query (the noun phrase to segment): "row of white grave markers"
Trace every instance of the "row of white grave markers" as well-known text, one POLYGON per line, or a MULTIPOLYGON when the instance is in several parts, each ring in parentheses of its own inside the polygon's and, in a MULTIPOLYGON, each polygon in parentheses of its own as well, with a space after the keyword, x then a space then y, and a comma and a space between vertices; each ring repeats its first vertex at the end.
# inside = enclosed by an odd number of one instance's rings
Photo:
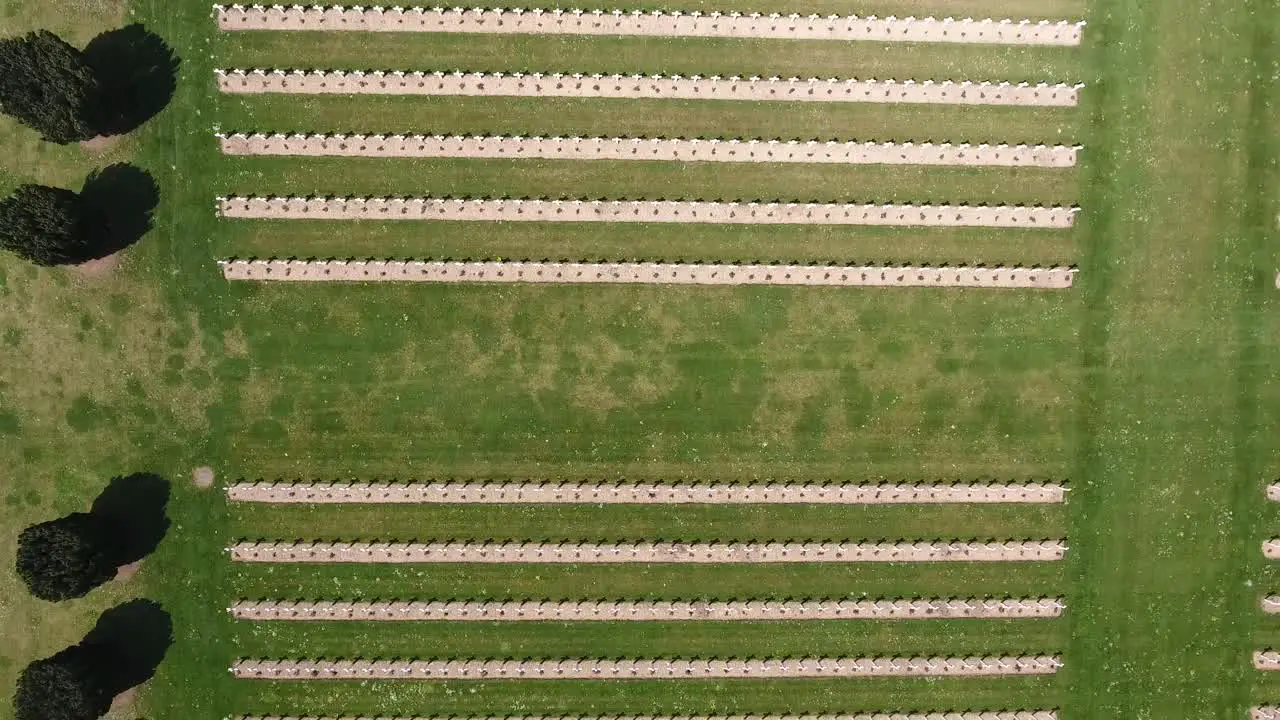
MULTIPOLYGON (((1253 656, 1253 665, 1256 669, 1268 671, 1280 671, 1280 653, 1272 650, 1256 651, 1253 656)), ((1249 720, 1280 720, 1280 706, 1257 706, 1250 709, 1249 720)), ((1270 595, 1260 598, 1260 607, 1265 614, 1280 614, 1280 595, 1270 595)), ((1280 538, 1273 538, 1264 542, 1262 547, 1264 556, 1268 559, 1280 559, 1280 538)), ((1280 502, 1280 483, 1272 483, 1265 488, 1265 495, 1269 501, 1280 502)))
MULTIPOLYGON (((1014 710, 1006 711, 903 712, 840 714, 736 715, 642 716, 490 716, 486 717, 430 716, 377 717, 373 716, 305 716, 271 715, 239 716, 236 720, 1060 720, 1056 710, 1014 710)), ((1280 720, 1269 718, 1264 720, 1280 720)))
POLYGON ((541 137, 464 135, 217 133, 220 150, 227 155, 520 159, 622 160, 705 162, 922 165, 952 166, 1069 168, 1076 165, 1079 146, 886 142, 651 138, 629 137, 541 137))
POLYGON ((290 94, 371 94, 378 95, 556 97, 637 99, 687 99, 835 103, 880 103, 1023 106, 1028 107, 1076 107, 1083 84, 972 81, 894 80, 827 78, 594 74, 413 71, 385 70, 259 69, 215 69, 215 80, 220 92, 239 94, 281 93, 290 94))
POLYGON ((1053 655, 1036 656, 865 658, 674 659, 454 660, 409 660, 239 659, 229 668, 236 678, 275 680, 401 679, 406 680, 476 679, 616 679, 777 678, 1042 675, 1055 673, 1063 666, 1060 657, 1053 655))
POLYGON ((901 542, 627 542, 623 543, 555 542, 298 542, 280 541, 240 542, 226 549, 232 561, 266 563, 700 563, 1007 562, 1061 561, 1068 549, 1063 539, 995 542, 933 541, 901 542))
POLYGON ((860 600, 633 601, 430 601, 332 601, 242 600, 227 609, 234 619, 256 621, 448 621, 452 622, 717 621, 856 620, 989 619, 1058 618, 1066 607, 1062 598, 1044 598, 945 598, 860 600))
POLYGON ((216 213, 226 218, 498 222, 557 222, 797 225, 1030 228, 1066 229, 1073 228, 1078 207, 834 203, 649 200, 580 200, 359 197, 312 197, 232 196, 216 198, 216 213))
POLYGON ((218 261, 226 280, 240 281, 341 282, 350 283, 383 282, 474 283, 760 285, 872 287, 1032 289, 1066 289, 1072 287, 1076 270, 1070 267, 1030 268, 1012 267, 813 266, 791 265, 668 263, 619 263, 454 261, 230 259, 218 261))
POLYGON ((603 9, 431 8, 253 5, 213 6, 219 30, 285 30, 460 33, 749 38, 798 40, 825 40, 1069 46, 1079 46, 1085 22, 1032 20, 876 16, 722 12, 603 9))
POLYGON ((333 504, 755 504, 896 504, 991 503, 1048 504, 1065 502, 1067 489, 1064 484, 1046 482, 930 483, 647 482, 450 480, 429 482, 367 482, 243 481, 230 484, 224 489, 230 502, 333 504))

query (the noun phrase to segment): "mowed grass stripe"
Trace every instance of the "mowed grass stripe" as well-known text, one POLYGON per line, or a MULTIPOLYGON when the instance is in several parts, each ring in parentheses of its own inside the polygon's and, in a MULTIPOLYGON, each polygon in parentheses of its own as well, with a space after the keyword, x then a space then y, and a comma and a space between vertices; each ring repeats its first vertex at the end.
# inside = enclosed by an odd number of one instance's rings
POLYGON ((867 678, 851 680, 797 679, 710 681, 534 681, 438 682, 236 682, 246 712, 384 715, 554 713, 617 714, 699 712, 880 712, 886 709, 925 708, 938 710, 1060 706, 1064 696, 1063 672, 1050 676, 985 678, 867 678))
POLYGON ((1056 594, 1065 588, 1063 563, 908 563, 893 565, 848 564, 840 565, 565 565, 561 566, 446 564, 420 565, 275 565, 229 564, 230 592, 236 598, 343 599, 347 600, 432 599, 470 600, 691 599, 741 600, 750 599, 976 597, 1018 597, 1056 594))
POLYGON ((615 224, 603 229, 600 225, 562 223, 362 222, 239 220, 220 224, 220 249, 227 257, 365 257, 435 259, 493 259, 609 261, 636 260, 802 263, 972 264, 979 265, 1072 265, 1078 260, 1077 231, 968 228, 892 228, 821 226, 743 226, 615 224))
POLYGON ((223 290, 236 308, 237 335, 247 356, 228 358, 217 379, 241 378, 236 454, 223 476, 500 477, 548 466, 567 476, 653 476, 712 479, 783 477, 798 480, 847 476, 995 478, 1065 477, 1065 427, 1073 407, 1075 334, 1071 293, 753 289, 608 288, 585 293, 582 288, 386 286, 264 287, 248 284, 223 290))
POLYGON ((1066 533, 1065 513, 1060 507, 984 506, 859 506, 847 507, 813 506, 523 506, 282 506, 238 505, 232 507, 232 530, 237 537, 314 540, 362 540, 577 541, 601 542, 650 541, 819 541, 971 539, 995 540, 1060 537, 1066 533))
POLYGON ((219 37, 215 52, 223 67, 298 69, 496 72, 671 75, 850 78, 871 79, 1075 83, 1081 75, 1081 53, 1070 48, 884 43, 816 40, 803 41, 729 38, 588 37, 344 32, 263 32, 227 33, 219 37))
POLYGON ((851 103, 843 104, 654 99, 384 96, 318 96, 262 94, 220 96, 216 124, 227 131, 485 134, 561 136, 726 137, 775 139, 1054 144, 1075 144, 1082 116, 1075 108, 1062 108, 851 103))
POLYGON ((1078 195, 1078 175, 1074 170, 1035 168, 985 168, 867 165, 775 164, 739 164, 593 160, 426 159, 233 157, 223 160, 218 185, 222 195, 343 195, 389 197, 408 196, 581 199, 751 201, 770 201, 947 204, 1074 205, 1078 195))
POLYGON ((232 643, 238 656, 255 658, 470 659, 648 658, 815 657, 960 656, 1050 654, 1065 646, 1067 624, 1051 619, 1016 620, 807 621, 803 622, 505 623, 455 623, 447 622, 383 623, 377 622, 235 623, 232 643))

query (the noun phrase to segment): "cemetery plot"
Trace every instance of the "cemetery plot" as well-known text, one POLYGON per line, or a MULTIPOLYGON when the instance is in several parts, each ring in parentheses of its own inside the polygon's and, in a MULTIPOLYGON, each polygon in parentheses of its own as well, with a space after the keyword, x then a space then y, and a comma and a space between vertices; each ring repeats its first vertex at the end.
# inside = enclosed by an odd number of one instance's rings
POLYGON ((491 504, 831 504, 1007 503, 1064 503, 1067 489, 1062 483, 832 483, 741 483, 619 482, 455 481, 417 482, 240 482, 227 485, 226 496, 232 502, 327 504, 331 503, 374 504, 390 503, 491 504))
POLYGON ((906 562, 1029 562, 1062 560, 1068 550, 1064 540, 969 542, 834 543, 684 543, 666 542, 599 544, 587 543, 545 543, 279 542, 238 542, 227 549, 231 560, 240 562, 291 563, 647 563, 785 563, 906 562))
POLYGON ((259 219, 395 220, 538 222, 788 224, 941 227, 1045 228, 1064 229, 1072 227, 1079 208, 1062 207, 835 204, 759 202, 580 200, 407 198, 233 197, 217 198, 217 209, 221 217, 259 219))
POLYGON ((339 680, 372 679, 424 680, 510 679, 581 680, 803 678, 914 677, 1038 675, 1055 674, 1063 664, 1058 656, 1009 656, 999 657, 728 659, 656 659, 610 660, 603 659, 533 660, 267 660, 239 659, 232 664, 231 671, 236 678, 264 680, 339 680))
POLYGON ((509 97, 716 100, 767 102, 932 104, 977 106, 1076 107, 1083 84, 988 81, 881 80, 844 78, 721 77, 563 73, 506 73, 379 70, 374 71, 254 69, 215 69, 218 90, 231 94, 277 93, 311 95, 416 95, 420 96, 509 97))
POLYGON ((614 35, 717 37, 894 42, 921 42, 1073 46, 1080 43, 1085 22, 974 19, 816 15, 726 12, 683 12, 562 9, 440 8, 328 7, 215 5, 215 16, 220 30, 280 30, 529 34, 614 35))
POLYGON ((495 158, 716 162, 923 165, 982 167, 1023 167, 1066 168, 1075 166, 1080 146, 1012 145, 1005 144, 895 143, 738 139, 680 139, 625 137, 557 137, 384 135, 217 133, 221 150, 227 155, 329 157, 495 158))
POLYGON ((246 600, 235 603, 228 611, 237 620, 332 621, 344 620, 489 622, 584 621, 766 621, 801 620, 1013 618, 1058 618, 1066 607, 1062 598, 958 599, 935 598, 902 600, 826 601, 560 601, 484 602, 480 601, 392 601, 378 602, 246 600))
POLYGON ((1076 270, 1068 267, 1033 268, 828 266, 671 264, 663 263, 579 263, 334 260, 233 260, 219 261, 225 278, 232 280, 317 282, 563 283, 710 285, 801 285, 899 287, 950 287, 1064 289, 1072 286, 1076 270))
MULTIPOLYGON (((692 296, 711 286, 802 286, 1062 290, 1075 284, 1068 252, 1043 265, 1022 240, 1053 237, 1071 248, 1079 212, 1071 186, 1084 149, 1073 141, 1082 87, 1072 54, 1084 28, 1077 20, 1021 21, 674 12, 588 13, 526 10, 230 6, 215 9, 217 26, 232 36, 215 55, 215 81, 227 118, 215 129, 225 181, 215 207, 230 233, 257 238, 254 251, 219 263, 223 278, 238 282, 684 285, 692 296), (839 262, 805 266, 783 244, 736 264, 703 249, 709 233, 726 228, 804 247, 817 234, 844 227, 852 239, 839 262), (859 255, 858 242, 1003 237, 1010 253, 989 263, 859 255), (649 254, 621 243, 607 253, 563 243, 588 223, 601 246, 628 232, 677 237, 685 252, 649 254), (518 254, 486 250, 492 232, 537 238, 518 254), (450 232, 466 235, 466 253, 432 251, 450 232), (324 251, 308 247, 304 233, 327 234, 324 251), (855 64, 882 49, 893 65, 855 64), (809 60, 804 42, 824 49, 809 60)), ((597 707, 655 720, 698 720, 707 709, 849 711, 827 717, 748 715, 739 720, 1053 720, 1064 633, 1065 484, 1000 470, 1015 482, 834 481, 656 481, 260 481, 227 486, 234 536, 227 539, 236 656, 230 672, 253 700, 240 710, 361 716, 553 712, 569 716, 597 707), (443 697, 440 687, 477 690, 443 697), (781 678, 804 679, 776 693, 781 678)), ((325 295, 403 292, 389 287, 283 289, 273 284, 233 292, 325 295)), ((407 293, 520 293, 526 288, 414 288, 407 293)), ((625 477, 610 467, 592 477, 625 477)))

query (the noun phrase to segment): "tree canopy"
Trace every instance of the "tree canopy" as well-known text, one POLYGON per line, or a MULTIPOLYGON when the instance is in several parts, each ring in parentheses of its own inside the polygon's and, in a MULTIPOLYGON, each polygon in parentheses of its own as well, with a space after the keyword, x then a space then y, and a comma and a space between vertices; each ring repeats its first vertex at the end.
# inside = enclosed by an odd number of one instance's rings
POLYGON ((90 252, 87 241, 85 209, 79 194, 71 190, 40 185, 25 184, 18 187, 12 195, 0 202, 0 246, 37 264, 46 266, 82 262, 90 252))
POLYGON ((17 556, 17 571, 32 594, 44 600, 59 601, 82 596, 116 575, 117 559, 115 533, 108 523, 91 513, 74 513, 61 518, 28 527, 20 534, 17 556))
POLYGON ((90 174, 79 194, 71 190, 40 185, 22 185, 9 197, 0 201, 0 249, 8 250, 39 265, 77 264, 112 254, 134 243, 151 229, 153 212, 159 200, 158 188, 148 172, 127 164, 116 164, 90 174))
POLYGON ((32 662, 20 675, 13 703, 15 720, 94 720, 107 712, 116 695, 151 678, 173 642, 173 629, 171 617, 157 602, 138 598, 102 612, 95 626, 81 642, 50 657, 32 662))
POLYGON ((15 720, 94 720, 108 711, 116 691, 104 681, 102 659, 96 648, 79 643, 50 657, 33 662, 24 669, 18 680, 14 703, 15 720))
POLYGON ((96 136, 95 119, 101 104, 100 81, 81 51, 49 31, 39 30, 23 36, 0 40, 0 110, 41 133, 46 141, 62 144, 84 140, 96 136))

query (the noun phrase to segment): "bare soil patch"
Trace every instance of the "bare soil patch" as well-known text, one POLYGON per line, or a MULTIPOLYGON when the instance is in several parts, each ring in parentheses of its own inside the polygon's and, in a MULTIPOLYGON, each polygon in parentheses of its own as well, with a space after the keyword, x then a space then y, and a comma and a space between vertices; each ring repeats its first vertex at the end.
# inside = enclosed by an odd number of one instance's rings
POLYGON ((111 706, 111 711, 115 712, 127 710, 133 706, 137 696, 138 690, 136 686, 120 693, 114 697, 111 706))
POLYGON ((88 153, 95 154, 104 154, 112 150, 122 142, 125 136, 119 135, 104 136, 100 135, 88 140, 82 141, 79 144, 82 150, 88 153))
POLYGON ((74 270, 77 275, 83 278, 89 279, 101 277, 109 274, 122 262, 122 252, 117 252, 110 255, 85 262, 74 266, 74 270))
POLYGON ((141 561, 136 561, 118 567, 115 579, 118 582, 127 582, 137 573, 141 565, 141 561))
POLYGON ((214 487, 215 475, 212 468, 208 466, 202 466, 195 469, 192 474, 193 482, 196 487, 203 490, 214 487))

